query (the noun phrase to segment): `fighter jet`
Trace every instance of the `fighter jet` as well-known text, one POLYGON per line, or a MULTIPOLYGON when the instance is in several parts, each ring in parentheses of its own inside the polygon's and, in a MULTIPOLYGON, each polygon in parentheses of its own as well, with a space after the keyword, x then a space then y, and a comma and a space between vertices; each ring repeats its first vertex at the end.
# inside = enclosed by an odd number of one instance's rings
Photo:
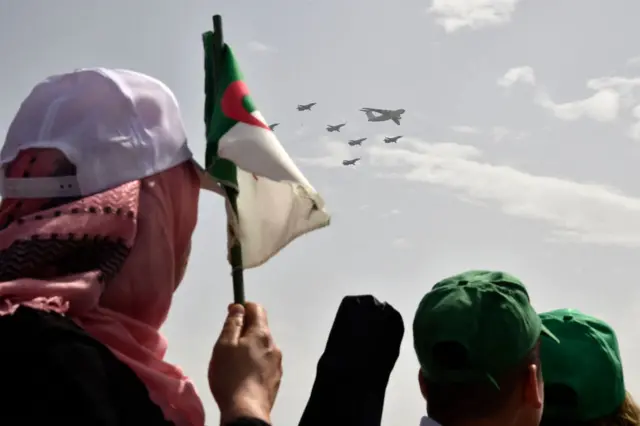
POLYGON ((369 122, 376 121, 386 121, 390 120, 394 121, 398 125, 400 125, 401 116, 406 111, 403 109, 393 110, 389 110, 369 108, 363 108, 359 111, 365 112, 369 122))
POLYGON ((348 123, 341 123, 343 124, 333 125, 327 125, 327 128, 326 128, 328 132, 340 132, 340 129, 348 123))
POLYGON ((359 146, 363 143, 362 142, 366 140, 368 138, 364 137, 366 138, 354 139, 356 140, 350 140, 348 141, 348 145, 353 146, 359 146))
POLYGON ((403 136, 396 136, 394 137, 385 137, 384 139, 384 143, 397 143, 397 141, 403 136))
POLYGON ((314 101, 313 103, 298 105, 297 108, 298 111, 303 111, 308 110, 310 111, 313 106, 317 104, 314 101))
POLYGON ((269 124, 269 128, 273 131, 280 123, 275 123, 270 125, 269 124))
POLYGON ((361 158, 355 158, 351 160, 343 160, 342 164, 345 166, 355 165, 360 159, 361 158))

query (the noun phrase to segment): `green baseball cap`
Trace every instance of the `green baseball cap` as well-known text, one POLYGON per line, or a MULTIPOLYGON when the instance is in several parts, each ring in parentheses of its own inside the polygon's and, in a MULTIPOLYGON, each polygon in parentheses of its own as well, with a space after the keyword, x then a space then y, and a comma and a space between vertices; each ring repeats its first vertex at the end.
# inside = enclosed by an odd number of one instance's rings
POLYGON ((413 324, 414 346, 424 378, 437 382, 467 382, 489 380, 498 386, 496 377, 518 364, 532 350, 542 334, 546 334, 553 339, 557 340, 544 326, 532 306, 525 286, 515 277, 503 272, 495 271, 472 270, 440 281, 423 298, 418 307, 413 324), (443 344, 452 345, 461 351, 463 361, 454 365, 438 353, 443 344))
POLYGON ((541 357, 543 377, 545 384, 545 405, 542 416, 551 419, 560 419, 568 421, 588 421, 609 415, 616 411, 624 401, 626 394, 618 342, 614 330, 605 322, 572 309, 562 309, 540 314, 541 321, 563 342, 560 346, 544 337, 541 342, 541 357))

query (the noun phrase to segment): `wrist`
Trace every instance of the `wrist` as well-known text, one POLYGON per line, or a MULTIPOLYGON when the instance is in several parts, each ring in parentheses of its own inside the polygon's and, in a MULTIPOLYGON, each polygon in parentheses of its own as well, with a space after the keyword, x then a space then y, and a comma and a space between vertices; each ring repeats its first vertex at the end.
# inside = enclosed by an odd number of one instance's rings
POLYGON ((247 399, 232 402, 229 406, 224 407, 220 407, 220 418, 221 424, 225 425, 234 421, 236 421, 242 418, 255 418, 263 421, 271 425, 270 412, 267 410, 260 404, 254 401, 247 399))

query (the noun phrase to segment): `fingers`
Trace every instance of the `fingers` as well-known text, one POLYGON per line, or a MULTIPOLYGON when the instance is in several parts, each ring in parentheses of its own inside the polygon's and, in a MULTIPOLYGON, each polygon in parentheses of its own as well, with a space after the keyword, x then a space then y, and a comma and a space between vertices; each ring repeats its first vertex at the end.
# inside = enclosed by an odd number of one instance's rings
POLYGON ((236 344, 241 336, 245 319, 245 308, 239 304, 231 304, 228 309, 228 314, 218 341, 232 344, 236 344))
POLYGON ((244 328, 245 326, 245 332, 248 333, 252 330, 268 330, 268 323, 267 316, 266 312, 263 307, 255 303, 247 302, 245 305, 246 314, 244 328))

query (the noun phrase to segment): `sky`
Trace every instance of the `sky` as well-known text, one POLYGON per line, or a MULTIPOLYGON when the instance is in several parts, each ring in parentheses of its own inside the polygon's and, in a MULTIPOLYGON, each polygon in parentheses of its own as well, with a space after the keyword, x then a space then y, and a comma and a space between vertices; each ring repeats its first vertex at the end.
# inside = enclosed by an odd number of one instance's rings
MULTIPOLYGON (((159 78, 173 89, 181 105, 192 148, 200 159, 204 154, 202 32, 211 29, 211 14, 223 16, 226 41, 233 47, 257 106, 270 123, 280 122, 276 135, 323 198, 332 216, 332 225, 298 239, 264 266, 245 272, 247 297, 266 306, 273 334, 284 355, 284 378, 272 418, 277 425, 297 425, 315 376, 315 365, 323 349, 340 300, 349 294, 371 294, 393 305, 404 317, 406 330, 401 353, 388 386, 383 420, 384 424, 416 424, 425 411, 417 383, 418 365, 412 348, 411 321, 420 298, 440 279, 468 269, 500 269, 522 278, 538 311, 569 307, 606 319, 618 330, 628 388, 640 393, 640 365, 632 360, 639 347, 640 289, 636 282, 640 243, 640 50, 634 41, 640 37, 640 3, 622 0, 404 0, 381 2, 358 0, 189 1, 3 0, 0 15, 0 82, 0 133, 4 133, 23 98, 37 82, 49 75, 92 66, 128 68, 159 78), (407 109, 401 124, 367 122, 361 107, 407 109), (326 125, 348 122, 340 133, 327 133, 326 125), (311 112, 297 112, 297 104, 318 102, 311 112), (356 167, 342 167, 341 160, 362 157, 356 167), (347 140, 368 137, 361 147, 348 147, 347 140), (383 144, 384 136, 404 136, 395 144, 383 144)), ((199 388, 211 426, 219 420, 206 380, 208 360, 233 294, 226 256, 225 214, 221 197, 203 193, 190 263, 163 331, 169 340, 168 360, 181 366, 199 388)))

